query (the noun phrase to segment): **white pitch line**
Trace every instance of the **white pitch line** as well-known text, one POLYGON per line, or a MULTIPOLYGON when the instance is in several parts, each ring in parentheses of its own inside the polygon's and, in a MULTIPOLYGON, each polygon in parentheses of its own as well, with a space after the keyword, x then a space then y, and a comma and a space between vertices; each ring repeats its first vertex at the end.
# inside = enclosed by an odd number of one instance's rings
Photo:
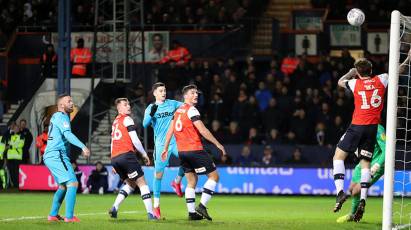
MULTIPOLYGON (((27 220, 44 219, 46 220, 47 218, 47 216, 27 216, 29 217, 22 216, 24 217, 12 218, 0 219, 0 222, 5 222, 16 221, 27 220)), ((106 212, 100 212, 98 213, 86 213, 76 215, 78 216, 91 216, 104 215, 108 215, 108 213, 106 212)), ((122 214, 132 214, 143 213, 140 211, 125 211, 121 212, 118 213, 122 214)))

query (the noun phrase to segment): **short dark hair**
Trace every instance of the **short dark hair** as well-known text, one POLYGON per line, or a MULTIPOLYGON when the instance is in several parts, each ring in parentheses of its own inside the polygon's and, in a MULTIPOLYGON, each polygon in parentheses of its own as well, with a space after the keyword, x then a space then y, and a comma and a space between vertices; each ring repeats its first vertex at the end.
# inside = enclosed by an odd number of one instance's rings
POLYGON ((358 74, 360 74, 362 76, 370 76, 372 72, 372 63, 368 60, 364 58, 359 58, 354 64, 354 65, 357 70, 358 74))
POLYGON ((128 99, 126 98, 119 98, 115 99, 115 103, 114 101, 115 106, 116 106, 122 102, 123 101, 128 102, 128 99))
POLYGON ((61 93, 63 94, 59 94, 57 98, 57 103, 63 98, 68 96, 72 96, 70 94, 66 93, 61 93))
POLYGON ((156 82, 158 83, 153 84, 152 89, 152 91, 154 91, 158 88, 161 87, 165 87, 165 84, 161 82, 156 82))
POLYGON ((184 96, 189 90, 194 89, 198 89, 196 85, 192 84, 185 86, 184 88, 183 86, 182 93, 184 96))
POLYGON ((159 33, 155 33, 154 35, 153 33, 152 39, 154 39, 154 37, 159 37, 162 41, 163 39, 163 35, 159 33))

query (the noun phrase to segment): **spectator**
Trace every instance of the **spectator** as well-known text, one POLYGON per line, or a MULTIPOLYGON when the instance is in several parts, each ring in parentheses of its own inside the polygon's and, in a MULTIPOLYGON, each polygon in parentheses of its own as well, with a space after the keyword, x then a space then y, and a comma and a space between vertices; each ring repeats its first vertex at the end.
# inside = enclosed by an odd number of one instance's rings
POLYGON ((148 53, 148 61, 153 62, 157 62, 159 61, 167 55, 167 50, 164 46, 164 39, 162 34, 160 33, 156 33, 151 36, 152 43, 152 48, 148 53))
POLYGON ((277 129, 271 129, 269 133, 269 135, 266 141, 266 143, 270 145, 281 144, 282 142, 277 129))
POLYGON ((290 127, 290 131, 295 134, 295 139, 297 143, 308 144, 312 144, 312 140, 313 134, 312 136, 313 129, 310 123, 311 123, 306 117, 306 113, 304 109, 297 109, 294 113, 289 125, 290 127))
POLYGON ((225 117, 224 114, 224 103, 222 97, 222 96, 220 93, 216 92, 215 94, 214 92, 212 99, 209 103, 208 110, 208 112, 207 112, 209 120, 214 120, 223 121, 225 117))
POLYGON ((182 46, 181 43, 175 40, 174 40, 172 44, 172 49, 168 51, 168 53, 165 57, 161 59, 159 63, 161 64, 168 63, 174 63, 178 66, 182 66, 188 64, 191 58, 191 55, 189 51, 186 47, 182 46))
POLYGON ((281 69, 282 73, 288 76, 292 74, 293 74, 297 67, 300 61, 299 59, 295 57, 293 53, 289 53, 287 57, 284 58, 281 65, 281 69))
POLYGON ((271 146, 270 145, 266 145, 264 148, 262 160, 262 165, 265 166, 274 166, 277 162, 276 163, 276 159, 273 155, 273 150, 271 146))
POLYGON ((216 163, 217 161, 219 165, 226 166, 232 166, 233 162, 232 163, 232 159, 230 155, 221 155, 219 159, 216 160, 216 163))
POLYGON ((45 124, 44 127, 43 131, 40 135, 36 137, 36 146, 39 150, 40 154, 41 163, 43 163, 43 156, 47 145, 48 135, 48 124, 45 124))
POLYGON ((27 122, 25 119, 21 119, 20 122, 19 129, 20 127, 19 133, 22 139, 24 139, 23 156, 23 162, 21 162, 26 164, 29 163, 30 159, 29 150, 32 144, 33 140, 33 136, 30 131, 27 127, 27 122))
POLYGON ((271 93, 266 87, 265 82, 261 81, 260 83, 259 81, 258 87, 259 89, 255 92, 255 96, 258 102, 259 107, 260 111, 265 111, 267 108, 269 104, 270 99, 272 98, 272 94, 271 93))
POLYGON ((343 121, 341 117, 342 116, 336 116, 334 119, 334 123, 327 129, 326 136, 326 143, 331 145, 335 145, 337 144, 339 140, 345 132, 345 128, 343 125, 343 121))
POLYGON ((73 48, 71 51, 70 57, 72 64, 73 62, 72 73, 73 77, 86 77, 87 75, 87 67, 90 62, 91 64, 92 55, 91 50, 88 48, 84 47, 84 39, 80 37, 77 41, 77 48, 73 48))
POLYGON ((222 127, 221 129, 221 125, 220 121, 217 120, 213 120, 211 123, 211 132, 216 139, 219 140, 224 140, 224 133, 222 127))
POLYGON ((20 130, 18 125, 14 123, 11 126, 11 131, 6 141, 6 145, 7 153, 6 151, 7 159, 7 166, 9 170, 10 174, 11 187, 18 187, 19 183, 18 184, 19 172, 19 166, 22 162, 23 160, 23 156, 24 140, 19 133, 20 130))
POLYGON ((283 130, 283 126, 285 119, 284 112, 279 109, 277 105, 277 101, 275 98, 271 98, 269 102, 269 104, 267 110, 263 112, 262 117, 262 122, 265 129, 266 130, 270 130, 274 129, 279 130, 283 130))
POLYGON ((6 154, 5 156, 6 145, 7 144, 3 143, 3 138, 4 137, 0 136, 0 182, 1 186, 0 188, 4 189, 8 188, 7 187, 6 173, 4 167, 6 164, 6 154))
POLYGON ((72 167, 76 176, 78 182, 77 193, 81 193, 82 191, 82 180, 83 172, 79 169, 76 161, 75 160, 71 162, 72 167))
POLYGON ((320 146, 324 146, 326 142, 326 128, 324 124, 325 123, 319 122, 316 126, 316 143, 320 146))
POLYGON ((231 121, 229 125, 229 127, 228 131, 224 137, 223 142, 227 144, 239 144, 243 142, 243 138, 240 132, 238 127, 238 123, 234 121, 231 121))
POLYGON ((262 138, 258 134, 257 128, 253 127, 252 126, 249 130, 247 142, 246 140, 246 144, 251 145, 258 145, 262 143, 262 138))
POLYGON ((57 55, 52 44, 48 44, 46 50, 41 57, 40 61, 41 65, 41 73, 43 77, 48 78, 56 78, 57 76, 57 55))
POLYGON ((251 152, 250 146, 246 145, 244 145, 242 149, 241 155, 238 157, 237 161, 237 165, 239 166, 246 167, 255 166, 256 164, 255 158, 251 152))
POLYGON ((85 193, 102 194, 107 193, 108 185, 108 171, 100 161, 99 160, 96 164, 96 169, 92 171, 92 172, 87 182, 87 188, 82 192, 85 193))
POLYGON ((302 155, 301 150, 298 146, 293 152, 292 156, 288 160, 287 159, 285 163, 290 164, 300 165, 301 164, 307 164, 308 162, 302 155))

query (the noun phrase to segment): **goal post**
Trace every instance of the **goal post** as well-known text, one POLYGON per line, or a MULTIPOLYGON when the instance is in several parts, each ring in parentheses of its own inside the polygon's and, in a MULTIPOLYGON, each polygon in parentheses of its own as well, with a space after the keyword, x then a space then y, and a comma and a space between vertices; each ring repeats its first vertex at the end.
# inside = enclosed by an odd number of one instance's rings
POLYGON ((411 125, 411 70, 409 53, 411 50, 411 17, 402 15, 399 11, 393 11, 391 15, 390 38, 389 65, 389 80, 387 98, 386 148, 385 165, 382 230, 411 228, 411 125))
POLYGON ((396 10, 391 13, 390 38, 389 65, 389 72, 388 70, 389 78, 387 104, 386 142, 385 168, 384 183, 383 208, 383 213, 382 230, 391 230, 392 228, 394 184, 395 163, 396 141, 397 115, 398 84, 399 72, 400 32, 400 19, 401 15, 399 11, 396 10))

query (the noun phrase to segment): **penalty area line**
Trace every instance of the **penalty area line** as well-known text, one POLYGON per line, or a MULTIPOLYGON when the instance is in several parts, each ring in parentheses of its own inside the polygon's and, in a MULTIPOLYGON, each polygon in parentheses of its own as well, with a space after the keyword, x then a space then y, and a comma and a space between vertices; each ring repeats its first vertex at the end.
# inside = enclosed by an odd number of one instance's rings
MULTIPOLYGON (((23 217, 14 218, 10 218, 0 219, 0 222, 20 221, 29 220, 43 219, 47 220, 47 216, 21 216, 23 217)), ((108 213, 106 212, 97 212, 95 213, 84 213, 76 215, 78 216, 93 216, 104 215, 108 215, 108 213)), ((143 213, 140 211, 125 211, 121 212, 118 213, 122 214, 132 214, 143 213)))

